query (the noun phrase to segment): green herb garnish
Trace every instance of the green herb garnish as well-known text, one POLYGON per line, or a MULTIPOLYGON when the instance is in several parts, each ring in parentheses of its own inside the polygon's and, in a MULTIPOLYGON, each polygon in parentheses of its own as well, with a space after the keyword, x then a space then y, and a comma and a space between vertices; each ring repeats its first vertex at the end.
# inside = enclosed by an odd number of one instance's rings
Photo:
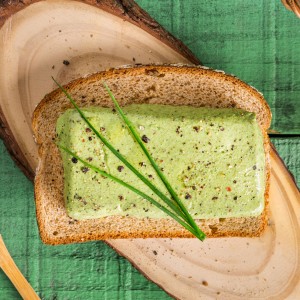
POLYGON ((164 184, 171 196, 171 200, 164 194, 133 166, 129 163, 125 157, 115 149, 105 137, 98 131, 95 128, 86 117, 82 110, 77 105, 69 93, 52 77, 54 81, 67 97, 89 127, 110 151, 121 161, 141 180, 168 206, 166 207, 162 205, 151 197, 129 184, 114 176, 90 164, 62 145, 57 145, 63 150, 74 157, 87 167, 104 176, 122 185, 149 201, 154 205, 159 208, 178 222, 195 236, 202 241, 205 239, 205 235, 199 228, 177 195, 144 145, 142 139, 137 133, 134 126, 123 112, 117 101, 106 84, 104 85, 116 107, 118 112, 126 124, 134 138, 140 146, 158 175, 164 184))
POLYGON ((104 83, 104 85, 116 107, 120 115, 124 121, 137 142, 140 146, 158 175, 162 181, 169 192, 173 200, 174 200, 181 210, 184 213, 188 220, 190 225, 196 230, 200 237, 201 236, 205 234, 199 229, 199 228, 181 201, 177 194, 172 187, 150 154, 144 145, 143 141, 142 140, 136 131, 135 127, 134 126, 130 120, 126 117, 114 96, 108 86, 104 83))

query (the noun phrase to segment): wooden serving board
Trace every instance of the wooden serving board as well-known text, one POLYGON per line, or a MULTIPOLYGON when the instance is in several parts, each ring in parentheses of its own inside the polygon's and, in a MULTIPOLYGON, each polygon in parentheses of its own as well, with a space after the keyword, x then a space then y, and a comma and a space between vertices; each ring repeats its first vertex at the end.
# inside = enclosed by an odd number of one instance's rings
POLYGON ((272 164, 270 191, 270 218, 267 230, 260 238, 223 238, 209 239, 202 243, 195 239, 144 239, 122 240, 110 240, 106 242, 133 263, 137 268, 171 295, 179 299, 278 299, 299 299, 300 295, 300 194, 292 178, 274 148, 271 152, 271 166, 272 164))
POLYGON ((178 63, 199 63, 192 53, 178 40, 167 32, 133 1, 119 1, 115 0, 97 1, 88 0, 84 1, 41 1, 34 0, 30 1, 9 1, 0 3, 0 117, 0 135, 3 139, 10 153, 23 172, 32 180, 37 163, 37 148, 32 137, 31 124, 31 118, 34 108, 44 95, 56 88, 50 76, 55 77, 59 82, 64 83, 79 77, 109 68, 127 64, 178 63))
MULTIPOLYGON (((64 83, 77 77, 108 68, 126 64, 141 63, 199 63, 186 47, 164 30, 132 1, 51 1, 3 1, 0 7, 0 116, 1 122, 0 133, 12 156, 27 176, 32 180, 37 163, 37 151, 31 131, 31 115, 36 105, 44 95, 54 88, 51 75, 64 83)), ((300 207, 299 192, 293 180, 273 148, 270 202, 270 223, 265 234, 259 239, 234 238, 230 239, 211 239, 201 243, 193 239, 183 239, 111 240, 106 242, 118 252, 129 259, 144 275, 167 291, 170 295, 180 299, 242 299, 249 298, 296 299, 300 297, 300 207)))

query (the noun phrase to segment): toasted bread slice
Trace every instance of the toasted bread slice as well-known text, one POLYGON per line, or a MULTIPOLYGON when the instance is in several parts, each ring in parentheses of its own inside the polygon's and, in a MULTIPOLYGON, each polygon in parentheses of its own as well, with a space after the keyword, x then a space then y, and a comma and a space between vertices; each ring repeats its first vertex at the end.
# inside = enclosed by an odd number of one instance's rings
MULTIPOLYGON (((271 119, 271 112, 263 96, 255 89, 233 76, 201 67, 187 66, 151 66, 128 67, 113 69, 75 80, 68 84, 66 88, 80 107, 97 106, 112 107, 112 103, 103 87, 104 80, 110 86, 121 105, 136 103, 151 103, 175 105, 187 105, 197 107, 237 108, 256 113, 256 117, 264 137, 266 171, 265 206, 263 213, 256 217, 204 219, 197 221, 201 229, 210 237, 238 236, 245 237, 259 236, 263 231, 267 222, 267 213, 270 169, 269 160, 269 140, 266 132, 270 125, 271 119)), ((172 219, 160 219, 124 217, 116 216, 78 221, 67 216, 64 201, 64 181, 62 160, 59 150, 54 142, 56 135, 55 128, 58 117, 67 109, 72 107, 65 95, 58 89, 45 96, 34 111, 32 124, 34 133, 39 149, 39 163, 35 179, 35 194, 37 218, 41 237, 45 244, 60 244, 117 238, 192 237, 192 235, 172 219)))

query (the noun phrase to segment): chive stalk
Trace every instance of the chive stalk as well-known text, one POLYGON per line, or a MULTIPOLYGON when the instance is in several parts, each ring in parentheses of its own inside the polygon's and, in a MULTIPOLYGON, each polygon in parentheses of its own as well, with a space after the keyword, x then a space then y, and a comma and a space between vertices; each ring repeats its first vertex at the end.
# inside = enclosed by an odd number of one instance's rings
POLYGON ((134 125, 133 124, 127 117, 119 105, 113 94, 107 85, 104 82, 104 86, 113 102, 117 110, 125 123, 132 134, 137 143, 139 144, 143 151, 146 156, 155 170, 157 174, 169 192, 172 198, 186 216, 189 222, 192 226, 198 233, 199 235, 203 236, 203 239, 205 237, 204 233, 200 230, 196 223, 191 216, 174 190, 163 173, 162 172, 150 154, 144 144, 141 138, 137 132, 134 125))

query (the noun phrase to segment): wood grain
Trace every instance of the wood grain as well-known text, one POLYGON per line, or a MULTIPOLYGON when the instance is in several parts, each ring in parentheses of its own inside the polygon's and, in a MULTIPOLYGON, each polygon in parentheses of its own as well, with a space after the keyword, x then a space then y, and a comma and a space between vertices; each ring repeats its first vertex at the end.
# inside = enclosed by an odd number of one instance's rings
POLYGON ((273 147, 271 154, 271 166, 272 164, 270 195, 270 218, 269 225, 265 233, 259 238, 245 238, 209 239, 203 243, 195 239, 146 239, 124 240, 108 240, 107 243, 128 259, 146 276, 163 288, 176 299, 254 299, 298 299, 300 295, 300 194, 293 179, 276 152, 273 147))
POLYGON ((294 12, 296 16, 300 18, 300 1, 298 0, 282 0, 282 2, 286 8, 294 12))
POLYGON ((4 1, 0 7, 0 27, 1 43, 0 54, 2 69, 0 73, 0 134, 14 160, 29 179, 33 180, 34 174, 33 162, 36 152, 34 144, 27 146, 27 142, 31 140, 31 114, 35 106, 42 97, 54 88, 50 78, 53 76, 65 82, 72 79, 107 68, 128 64, 156 62, 186 62, 199 63, 199 61, 185 45, 165 30, 134 2, 129 0, 119 1, 110 0, 102 1, 62 1, 54 2, 34 1, 4 1), (18 118, 13 119, 16 111, 18 118), (69 18, 64 18, 67 13, 69 18))
POLYGON ((285 136, 287 137, 275 138, 271 138, 271 140, 275 148, 276 149, 280 150, 280 154, 279 157, 281 157, 284 161, 287 169, 291 171, 291 175, 298 186, 299 189, 300 183, 300 159, 299 152, 300 142, 300 138, 298 137, 291 137, 285 136))
POLYGON ((300 20, 283 6, 281 1, 222 1, 204 1, 160 0, 155 1, 137 0, 138 4, 162 25, 185 43, 201 61, 205 65, 215 69, 223 70, 227 73, 235 75, 262 92, 270 106, 273 114, 273 118, 271 128, 282 135, 289 134, 300 135, 300 69, 299 65, 300 49, 300 20))
MULTIPOLYGON (((80 244, 64 245, 56 247, 43 245, 39 237, 35 214, 35 207, 33 199, 33 185, 16 167, 10 158, 2 142, 0 142, 0 167, 2 174, 0 181, 1 188, 0 193, 0 231, 12 256, 25 276, 34 288, 43 299, 70 299, 74 300, 89 299, 126 299, 130 298, 154 300, 159 299, 168 300, 172 298, 155 284, 148 280, 137 270, 131 266, 127 259, 120 256, 103 242, 92 242, 80 244)), ((279 153, 297 180, 298 184, 300 183, 299 155, 300 139, 288 138, 272 139, 279 153)), ((0 272, 0 292, 3 299, 19 299, 19 296, 4 273, 0 272)), ((148 250, 151 255, 151 259, 156 257, 154 250, 159 250, 151 246, 148 250)), ((209 257, 210 249, 206 253, 202 252, 201 256, 209 257)), ((199 280, 204 277, 206 273, 198 274, 199 280)), ((211 287, 211 282, 207 281, 207 290, 211 287)), ((277 267, 273 273, 280 273, 277 267)))
MULTIPOLYGON (((169 32, 167 31, 157 22, 133 0, 103 0, 99 1, 95 0, 76 0, 76 1, 88 4, 117 16, 124 20, 128 21, 141 28, 166 44, 186 58, 191 62, 196 64, 200 63, 199 59, 195 57, 188 47, 169 32)), ((6 20, 18 12, 37 2, 44 1, 42 0, 5 0, 0 3, 0 28, 2 27, 6 20)), ((65 2, 69 0, 64 0, 65 2)))
MULTIPOLYGON (((299 71, 300 39, 299 20, 290 12, 285 9, 280 1, 255 1, 213 2, 185 0, 137 0, 138 4, 165 27, 184 42, 206 65, 232 73, 258 88, 263 92, 273 111, 273 128, 282 133, 299 133, 299 71)), ((0 163, 2 171, 0 197, 0 231, 5 235, 7 245, 25 275, 44 299, 97 299, 101 297, 109 299, 171 299, 165 292, 147 280, 124 259, 100 242, 54 247, 47 247, 39 240, 34 210, 32 185, 19 171, 10 160, 2 143, 0 144, 1 158, 0 163)), ((287 138, 272 138, 277 149, 299 184, 299 138, 287 138)), ((3 299, 20 299, 4 274, 0 274, 0 288, 3 299)), ((1 4, 13 3, 14 0, 4 0, 1 4)), ((279 269, 274 269, 275 273, 280 273, 279 269)), ((0 14, 4 11, 0 6, 0 14)), ((207 290, 211 287, 208 282, 207 290)), ((24 0, 20 3, 30 1, 24 0)))
POLYGON ((0 236, 0 267, 5 273, 9 278, 16 288, 24 300, 38 300, 40 299, 28 282, 22 274, 16 265, 9 253, 5 245, 1 235, 0 236))

